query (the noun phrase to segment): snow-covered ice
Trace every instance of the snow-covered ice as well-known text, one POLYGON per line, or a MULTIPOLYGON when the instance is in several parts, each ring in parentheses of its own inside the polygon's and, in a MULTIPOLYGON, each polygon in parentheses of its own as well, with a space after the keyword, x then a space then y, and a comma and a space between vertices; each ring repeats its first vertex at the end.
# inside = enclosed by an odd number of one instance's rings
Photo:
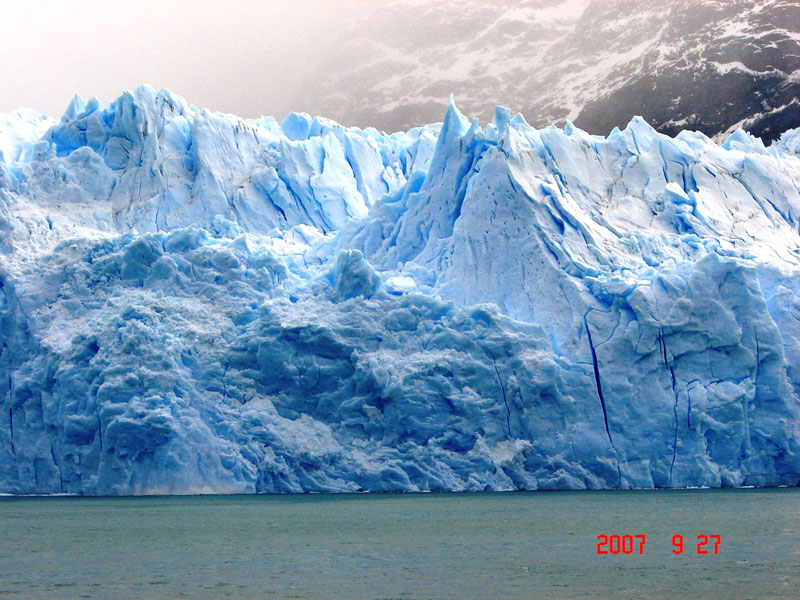
POLYGON ((800 480, 800 162, 796 131, 770 148, 740 130, 719 146, 698 132, 664 137, 639 118, 601 138, 570 126, 537 130, 502 107, 484 129, 450 106, 441 123, 390 135, 345 127, 303 114, 248 120, 197 109, 168 92, 142 87, 105 106, 75 98, 59 122, 25 111, 0 116, 0 493, 135 493, 474 490, 796 485, 800 480))

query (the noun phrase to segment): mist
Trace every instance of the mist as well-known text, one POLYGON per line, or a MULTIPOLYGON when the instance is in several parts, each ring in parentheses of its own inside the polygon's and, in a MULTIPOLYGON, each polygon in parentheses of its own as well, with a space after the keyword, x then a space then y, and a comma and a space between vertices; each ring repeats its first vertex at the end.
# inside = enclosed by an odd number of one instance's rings
POLYGON ((788 0, 731 2, 660 0, 371 0, 244 0, 233 3, 142 0, 136 3, 97 0, 50 2, 35 0, 6 7, 0 27, 0 49, 3 59, 0 74, 0 113, 25 106, 58 118, 75 93, 105 103, 142 84, 169 89, 197 107, 252 118, 269 115, 281 120, 291 110, 332 118, 343 125, 399 131, 441 120, 451 92, 465 115, 491 121, 497 103, 519 112, 536 128, 569 121, 591 133, 605 135, 640 115, 658 131, 672 135, 687 127, 722 140, 740 126, 770 142, 788 128, 800 126, 800 83, 794 75, 800 68, 800 6, 788 0))
POLYGON ((264 115, 284 116, 289 110, 306 110, 294 95, 327 52, 338 31, 370 4, 364 0, 241 1, 234 4, 214 2, 169 2, 145 0, 134 3, 98 1, 26 2, 6 6, 0 26, 0 51, 3 55, 0 92, 0 113, 25 106, 58 118, 75 92, 86 98, 95 96, 105 103, 115 98, 123 91, 145 83, 175 92, 196 106, 252 118, 264 115))

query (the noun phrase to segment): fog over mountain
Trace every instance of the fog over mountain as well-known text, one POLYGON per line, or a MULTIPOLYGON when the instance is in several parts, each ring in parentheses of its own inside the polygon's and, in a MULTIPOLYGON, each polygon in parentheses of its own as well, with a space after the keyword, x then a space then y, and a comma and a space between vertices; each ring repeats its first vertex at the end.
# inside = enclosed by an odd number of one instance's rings
POLYGON ((352 26, 342 32, 314 74, 307 76, 292 105, 351 124, 393 131, 439 120, 451 92, 466 113, 488 121, 498 101, 522 113, 531 124, 539 127, 568 119, 591 133, 605 134, 640 114, 660 132, 674 134, 685 127, 721 137, 740 126, 770 142, 785 130, 800 125, 800 4, 789 0, 690 1, 686 0, 562 0, 423 2, 416 0, 393 0, 355 14, 352 26))
POLYGON ((64 1, 57 4, 34 0, 9 7, 0 23, 0 52, 4 57, 0 113, 25 107, 59 118, 74 92, 106 102, 142 84, 173 90, 197 106, 249 118, 271 115, 280 120, 292 110, 335 119, 342 124, 396 131, 440 121, 451 92, 466 114, 488 122, 498 102, 522 113, 531 124, 540 127, 569 120, 592 133, 605 135, 640 114, 659 131, 673 135, 683 128, 698 129, 720 141, 739 126, 771 143, 784 130, 800 125, 800 107, 797 100, 800 77, 800 3, 790 0, 532 0, 512 1, 334 0, 241 0, 234 11, 210 1, 199 1, 188 11, 183 4, 142 0, 137 3, 64 1))

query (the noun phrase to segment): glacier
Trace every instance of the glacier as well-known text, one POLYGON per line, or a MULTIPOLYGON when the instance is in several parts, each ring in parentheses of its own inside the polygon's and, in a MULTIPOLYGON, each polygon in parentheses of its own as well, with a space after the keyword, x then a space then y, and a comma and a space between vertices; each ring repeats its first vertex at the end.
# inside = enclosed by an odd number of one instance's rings
POLYGON ((602 138, 570 125, 535 129, 503 107, 485 127, 464 117, 452 101, 441 123, 392 134, 346 127, 304 114, 248 120, 196 108, 169 91, 143 86, 106 105, 75 97, 59 121, 26 110, 0 116, 0 493, 106 494, 605 489, 798 485, 800 472, 800 132, 790 131, 771 147, 739 130, 720 146, 697 131, 664 136, 638 118, 602 138))

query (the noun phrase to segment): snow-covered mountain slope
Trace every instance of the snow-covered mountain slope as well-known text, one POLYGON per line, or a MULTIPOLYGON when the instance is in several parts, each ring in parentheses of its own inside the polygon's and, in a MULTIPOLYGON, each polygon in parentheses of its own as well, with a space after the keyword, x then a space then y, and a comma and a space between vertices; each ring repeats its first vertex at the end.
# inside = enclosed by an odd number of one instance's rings
POLYGON ((606 137, 591 136, 574 127, 536 129, 501 108, 484 130, 450 105, 442 123, 388 136, 294 113, 279 125, 272 119, 249 121, 196 109, 168 92, 143 87, 104 107, 76 99, 57 124, 26 113, 3 117, 3 156, 0 167, 0 493, 139 493, 400 490, 559 489, 797 484, 800 480, 800 191, 796 131, 771 148, 740 131, 719 146, 700 133, 659 134, 639 118, 606 137))
POLYGON ((428 3, 394 0, 365 13, 342 37, 340 45, 298 95, 298 101, 317 98, 312 110, 355 125, 370 124, 392 132, 439 119, 448 95, 452 92, 469 113, 488 120, 497 101, 519 110, 537 127, 568 119, 591 133, 606 135, 614 126, 623 127, 634 115, 641 115, 659 131, 673 135, 686 128, 724 137, 740 126, 770 142, 787 129, 800 126, 800 4, 790 0, 537 0, 490 2, 479 0, 428 3))

